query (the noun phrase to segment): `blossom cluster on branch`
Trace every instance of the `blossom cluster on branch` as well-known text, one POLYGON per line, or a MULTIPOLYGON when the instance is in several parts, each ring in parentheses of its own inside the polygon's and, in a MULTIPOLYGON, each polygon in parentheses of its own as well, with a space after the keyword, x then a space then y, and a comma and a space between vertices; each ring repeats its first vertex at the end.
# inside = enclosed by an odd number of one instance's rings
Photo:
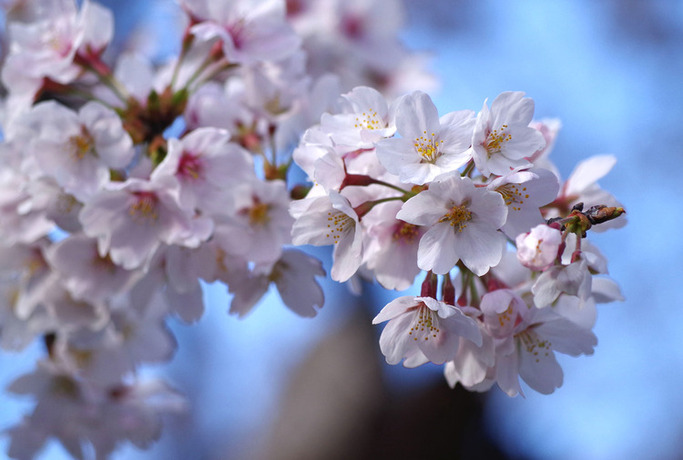
POLYGON ((163 380, 138 377, 140 365, 169 361, 178 344, 165 323, 171 315, 192 324, 204 313, 202 282, 225 284, 232 296, 229 312, 244 317, 274 284, 284 305, 301 316, 314 317, 325 300, 316 278, 326 275, 321 263, 294 245, 334 245, 331 278, 337 281, 375 280, 386 289, 407 290, 422 271, 427 273, 419 296, 397 297, 378 314, 373 323, 388 321, 378 344, 388 363, 412 367, 428 362, 444 364, 447 382, 482 392, 496 383, 510 396, 522 392, 518 376, 537 392, 550 393, 563 382, 553 351, 575 355, 593 353, 595 304, 622 298, 618 286, 606 276, 606 258, 584 239, 588 231, 623 225, 623 208, 596 184, 615 164, 611 155, 585 160, 563 184, 548 155, 560 125, 555 121, 534 122, 534 102, 519 92, 504 92, 476 113, 465 109, 440 116, 429 95, 416 89, 430 85, 432 79, 421 67, 422 57, 400 46, 401 9, 396 1, 181 0, 186 22, 176 58, 157 66, 132 50, 117 54, 108 49, 113 33, 112 12, 92 1, 18 1, 7 10, 9 50, 2 67, 2 139, 0 155, 0 348, 18 352, 39 339, 47 350, 33 372, 15 379, 8 391, 35 397, 35 409, 9 430, 11 458, 32 458, 53 436, 77 459, 89 444, 99 458, 108 456, 123 440, 144 448, 160 435, 160 415, 184 409, 185 400, 163 380), (295 184, 289 171, 295 162, 314 184, 295 184))
POLYGON ((402 290, 411 286, 419 272, 427 271, 419 296, 403 296, 392 301, 374 318, 374 323, 388 322, 380 338, 380 347, 388 363, 413 367, 429 362, 444 365, 447 382, 483 392, 495 383, 511 397, 522 392, 519 377, 540 393, 550 393, 562 384, 562 372, 553 353, 591 354, 597 341, 591 330, 595 320, 595 303, 622 299, 618 286, 606 276, 607 264, 603 254, 583 239, 589 229, 623 225, 623 208, 595 183, 615 164, 612 156, 596 156, 581 163, 562 187, 548 156, 557 131, 557 122, 532 122, 534 103, 521 92, 503 92, 477 114, 467 109, 440 115, 428 94, 417 91, 389 103, 376 90, 361 86, 342 96, 346 103, 339 113, 324 113, 319 124, 306 131, 293 157, 315 183, 305 198, 292 204, 294 244, 334 245, 331 278, 343 282, 356 275, 378 281, 384 288, 402 290))

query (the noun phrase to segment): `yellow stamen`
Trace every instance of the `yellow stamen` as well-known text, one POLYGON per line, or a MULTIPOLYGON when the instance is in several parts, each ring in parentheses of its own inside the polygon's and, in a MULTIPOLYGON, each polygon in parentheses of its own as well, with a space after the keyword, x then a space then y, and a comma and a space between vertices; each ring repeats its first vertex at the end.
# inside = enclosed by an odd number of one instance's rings
POLYGON ((511 140, 511 134, 504 131, 509 127, 505 124, 501 127, 500 131, 496 129, 489 133, 485 142, 485 146, 489 156, 496 153, 500 153, 502 149, 505 142, 511 140))
POLYGON ((439 221, 440 223, 447 222, 459 232, 460 232, 467 227, 467 223, 472 219, 472 214, 465 204, 459 206, 455 205, 451 207, 450 211, 440 218, 439 221))
POLYGON ((423 162, 435 163, 436 161, 441 155, 439 148, 443 143, 443 140, 439 141, 435 139, 436 134, 431 132, 431 135, 427 135, 427 131, 423 131, 423 135, 415 139, 413 144, 416 150, 421 157, 423 162))

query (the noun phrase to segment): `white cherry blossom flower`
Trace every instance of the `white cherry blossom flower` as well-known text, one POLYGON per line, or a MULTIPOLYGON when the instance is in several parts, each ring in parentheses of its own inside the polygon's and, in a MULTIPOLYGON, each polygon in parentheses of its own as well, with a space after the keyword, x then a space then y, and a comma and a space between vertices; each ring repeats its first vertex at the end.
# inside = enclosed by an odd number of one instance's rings
POLYGON ((270 266, 278 260, 282 252, 282 246, 291 242, 291 230, 294 220, 289 213, 289 197, 284 182, 280 181, 267 181, 250 180, 235 186, 232 191, 232 200, 225 212, 225 219, 217 223, 214 233, 214 239, 229 254, 238 256, 255 263, 270 266))
POLYGON ((592 354, 597 341, 595 335, 590 331, 566 319, 550 309, 528 308, 519 296, 504 292, 494 291, 482 297, 481 309, 484 314, 484 322, 489 331, 497 331, 495 336, 496 352, 495 379, 502 390, 510 396, 523 393, 519 383, 519 376, 533 389, 543 394, 550 394, 563 383, 563 372, 555 357, 555 351, 575 356, 582 354, 592 354), (485 300, 487 296, 495 296, 491 301, 485 300))
POLYGON ((29 145, 36 160, 36 169, 46 175, 53 178, 64 191, 85 202, 110 180, 110 169, 119 170, 124 169, 131 161, 135 153, 132 142, 128 134, 124 131, 121 120, 114 111, 96 102, 90 102, 83 106, 77 113, 53 101, 47 101, 34 106, 21 121, 28 127, 23 136, 32 135, 29 145))
POLYGON ((248 314, 267 291, 271 282, 275 284, 282 301, 287 307, 299 316, 312 317, 317 314, 316 308, 322 308, 324 301, 324 295, 320 285, 315 281, 315 276, 324 276, 325 272, 320 261, 298 250, 286 249, 268 274, 254 273, 247 274, 233 284, 230 291, 234 294, 229 313, 243 317, 248 314))
POLYGON ((542 134, 537 130, 529 126, 533 116, 534 108, 534 101, 530 98, 525 98, 523 92, 503 92, 492 102, 490 110, 485 100, 482 110, 477 117, 471 142, 474 162, 478 170, 487 177, 492 174, 501 176, 509 173, 511 169, 529 166, 529 162, 526 158, 531 156, 546 144, 542 134))
POLYGON ((329 196, 313 198, 307 208, 295 221, 292 230, 292 243, 296 245, 310 244, 320 246, 334 244, 333 261, 331 272, 332 279, 342 282, 347 280, 356 273, 362 261, 363 241, 357 213, 353 209, 347 198, 335 192, 330 192, 329 196))
POLYGON ((430 227, 420 240, 418 251, 418 266, 424 270, 432 270, 438 274, 448 273, 460 260, 479 277, 500 261, 505 250, 506 238, 498 229, 504 224, 507 214, 507 208, 500 194, 475 186, 470 179, 457 176, 431 183, 429 189, 408 200, 395 217, 411 224, 430 227))
POLYGON ((391 137, 396 129, 391 116, 387 102, 383 95, 373 88, 365 87, 356 87, 350 92, 342 95, 342 113, 336 114, 322 114, 320 127, 323 131, 329 134, 335 145, 343 151, 351 151, 359 149, 374 148, 375 143, 381 139, 391 137))
POLYGON ((324 301, 324 295, 320 285, 316 282, 315 277, 326 275, 321 262, 299 250, 288 249, 283 251, 282 255, 271 271, 269 278, 274 283, 283 302, 291 310, 302 317, 314 317, 317 313, 316 307, 322 308, 324 301))
POLYGON ((405 359, 404 366, 411 367, 430 361, 436 364, 441 364, 455 358, 461 337, 471 341, 480 346, 482 342, 481 332, 475 320, 467 316, 458 308, 429 297, 404 296, 398 298, 387 304, 373 320, 373 325, 389 320, 380 337, 380 347, 388 364, 396 364, 405 359))
POLYGON ((422 92, 417 91, 412 94, 403 97, 396 104, 396 126, 401 138, 383 139, 377 143, 377 156, 382 165, 390 172, 398 176, 402 182, 421 185, 432 181, 440 175, 454 171, 469 161, 471 154, 469 148, 474 121, 473 112, 467 110, 449 113, 439 118, 437 110, 429 96, 422 92))
POLYGON ((97 303, 102 301, 119 292, 135 277, 136 273, 122 268, 114 264, 112 260, 99 254, 97 247, 97 241, 82 234, 74 234, 49 247, 46 251, 46 258, 50 264, 59 274, 64 285, 74 298, 97 303))
POLYGON ((591 292, 591 285, 592 277, 588 269, 587 261, 583 258, 580 259, 567 265, 554 265, 544 271, 535 282, 532 288, 533 297, 533 301, 536 307, 541 308, 546 307, 553 304, 562 293, 577 296, 583 299, 587 299, 591 292))
POLYGON ((492 191, 496 191, 502 195, 508 208, 508 213, 506 223, 501 229, 509 238, 514 238, 521 233, 527 232, 532 227, 545 221, 542 216, 539 208, 553 201, 557 195, 559 187, 559 183, 556 176, 549 171, 542 169, 534 169, 526 171, 513 171, 490 182, 486 187, 492 191))
POLYGON ((74 63, 75 56, 80 52, 85 55, 101 53, 113 36, 113 17, 112 12, 97 3, 86 0, 79 11, 74 0, 61 0, 47 3, 40 2, 40 7, 36 9, 36 17, 30 22, 11 21, 8 26, 11 41, 10 52, 2 69, 2 79, 5 86, 10 90, 12 98, 22 99, 28 107, 32 99, 41 86, 45 77, 63 84, 69 83, 79 77, 82 69, 74 63))

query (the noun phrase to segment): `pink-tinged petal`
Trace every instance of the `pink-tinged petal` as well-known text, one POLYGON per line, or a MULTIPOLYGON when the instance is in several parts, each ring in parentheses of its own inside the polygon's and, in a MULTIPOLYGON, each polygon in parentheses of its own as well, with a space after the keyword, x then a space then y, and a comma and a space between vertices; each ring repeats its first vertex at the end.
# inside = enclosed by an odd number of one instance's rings
POLYGON ((525 92, 508 92, 502 93, 495 98, 491 105, 491 110, 493 117, 491 124, 494 128, 500 127, 504 124, 512 125, 514 124, 527 125, 531 122, 535 108, 533 99, 524 97, 525 92))
POLYGON ((267 291, 270 283, 266 276, 243 276, 238 283, 233 283, 230 287, 230 292, 234 294, 231 303, 229 313, 242 318, 248 314, 267 291))
POLYGON ((95 2, 85 1, 82 6, 80 22, 83 28, 83 39, 81 47, 82 52, 85 48, 97 51, 101 50, 111 41, 114 31, 114 20, 112 11, 95 2))
MULTIPOLYGON (((559 296, 552 309, 543 309, 541 310, 535 309, 536 312, 541 312, 550 311, 556 316, 562 317, 583 328, 588 330, 592 329, 595 325, 597 317, 597 311, 595 301, 592 296, 584 300, 576 296, 564 294, 559 296)), ((533 320, 536 321, 536 315, 533 320)))
POLYGON ((379 339, 380 349, 384 355, 388 364, 398 364, 406 355, 410 347, 415 347, 414 342, 414 338, 408 334, 413 318, 413 314, 406 314, 394 318, 387 324, 381 334, 379 339))
POLYGON ((481 383, 486 379, 488 373, 488 369, 494 365, 495 361, 494 347, 493 340, 487 336, 483 336, 483 342, 481 346, 477 346, 474 342, 467 340, 461 340, 456 357, 453 361, 447 363, 444 370, 444 374, 450 386, 454 387, 455 383, 459 381, 464 386, 468 388, 481 383))
POLYGON ((438 112, 430 97, 425 92, 417 91, 409 95, 404 96, 397 102, 396 123, 398 133, 404 138, 411 141, 426 134, 430 135, 437 132, 440 126, 438 112))
POLYGON ((478 346, 481 346, 483 340, 481 330, 479 326, 479 322, 470 317, 465 315, 458 309, 456 309, 457 313, 450 317, 443 320, 445 327, 460 337, 464 338, 478 346))
POLYGON ((602 277, 594 277, 592 281, 592 296, 596 303, 607 303, 615 301, 624 301, 625 299, 622 294, 619 285, 611 279, 602 277))
POLYGON ((392 138, 379 141, 376 146, 376 154, 379 161, 389 172, 395 175, 399 175, 406 166, 412 164, 419 164, 420 158, 416 152, 412 140, 405 138, 392 138))
POLYGON ((552 266, 541 274, 532 287, 532 292, 534 295, 534 305, 538 308, 543 308, 552 304, 562 292, 558 284, 555 280, 560 272, 565 268, 562 266, 552 266))
POLYGON ((337 214, 334 210, 327 195, 314 200, 306 210, 296 220, 293 225, 292 232, 292 244, 299 245, 309 244, 317 246, 332 244, 332 238, 327 230, 330 216, 328 213, 337 214))
POLYGON ((502 313, 512 306, 511 304, 518 298, 513 291, 506 289, 496 289, 498 290, 491 291, 483 295, 481 299, 480 308, 485 315, 497 315, 502 313))
POLYGON ((506 238, 502 233, 482 225, 480 226, 472 226, 471 231, 459 233, 456 243, 458 256, 466 266, 474 273, 478 276, 482 276, 492 267, 498 264, 502 258, 506 248, 506 238))
POLYGON ((421 226, 432 225, 442 217, 447 210, 444 205, 444 199, 439 194, 422 192, 406 201, 396 215, 396 218, 412 224, 421 226))
POLYGON ((428 331, 415 337, 416 343, 427 358, 435 364, 442 364, 455 358, 457 353, 460 340, 459 336, 451 332, 452 324, 448 324, 457 321, 451 318, 438 321, 438 329, 435 331, 428 331))
POLYGON ((445 173, 445 171, 439 164, 425 163, 411 163, 403 165, 403 166, 399 175, 399 181, 406 183, 410 183, 418 185, 423 185, 434 180, 441 175, 445 173))
POLYGON ((539 325, 535 329, 535 333, 544 338, 552 349, 558 352, 573 356, 586 355, 592 355, 597 344, 597 339, 591 330, 582 327, 570 321, 563 318, 559 318, 554 320, 545 322, 539 325))
POLYGON ((517 394, 524 395, 519 382, 519 366, 520 358, 518 353, 513 352, 507 355, 497 357, 495 369, 495 378, 500 388, 510 397, 516 396, 517 394))
POLYGON ((508 213, 507 207, 502 197, 499 193, 482 190, 476 190, 471 194, 472 202, 469 208, 476 216, 477 223, 486 224, 489 228, 498 229, 502 227, 506 220, 508 213))
POLYGON ((407 368, 414 368, 430 362, 430 361, 419 348, 414 348, 409 351, 402 365, 407 368))
POLYGON ((453 268, 459 259, 458 255, 457 240, 455 237, 453 228, 448 223, 442 223, 433 226, 424 234, 420 241, 418 249, 418 266, 423 270, 431 270, 438 274, 446 274, 453 268))
POLYGON ((298 315, 305 317, 314 317, 317 313, 316 307, 321 308, 324 302, 324 294, 322 288, 315 280, 315 276, 324 276, 325 272, 320 261, 297 250, 288 249, 284 251, 282 256, 275 266, 271 275, 274 280, 283 303, 298 315))
POLYGON ((520 354, 519 375, 530 387, 542 394, 550 394, 563 383, 563 372, 555 357, 553 350, 549 348, 546 341, 542 339, 534 332, 525 332, 526 336, 522 341, 520 349, 520 354))
POLYGON ((414 242, 406 242, 395 244, 393 241, 389 242, 385 242, 386 248, 381 254, 375 253, 367 262, 369 268, 375 271, 375 275, 379 283, 387 289, 402 291, 409 288, 420 271, 416 263, 417 251, 419 241, 416 237, 414 242))
POLYGON ((390 320, 406 312, 410 308, 418 306, 421 301, 413 296, 403 296, 393 300, 384 307, 372 321, 372 324, 378 324, 382 322, 390 320))
POLYGON ((317 183, 323 186, 327 190, 338 190, 345 177, 344 164, 343 159, 337 154, 333 152, 324 155, 316 161, 315 160, 313 177, 317 183))
POLYGON ((472 131, 476 122, 475 113, 470 110, 462 110, 445 114, 439 120, 441 127, 439 134, 439 139, 444 141, 443 146, 443 151, 448 152, 459 152, 468 148, 471 143, 472 131))
POLYGON ((545 140, 540 132, 530 127, 519 127, 509 140, 503 144, 503 155, 509 160, 514 161, 516 166, 529 163, 525 158, 533 155, 533 153, 545 146, 545 140))
POLYGON ((567 181, 564 193, 567 196, 579 195, 585 190, 607 174, 608 174, 616 163, 616 157, 612 155, 598 155, 587 159, 579 163, 574 170, 567 181))
POLYGON ((354 233, 353 237, 342 237, 335 246, 333 253, 333 265, 330 273, 333 280, 340 282, 346 281, 354 275, 362 262, 362 236, 361 231, 353 230, 354 233))
POLYGON ((509 158, 503 153, 496 153, 487 159, 486 163, 481 165, 482 166, 477 165, 477 168, 482 170, 482 173, 497 175, 504 175, 510 173, 513 169, 523 167, 529 167, 532 165, 524 158, 515 159, 509 158))
POLYGON ((178 292, 169 287, 166 290, 166 298, 169 304, 170 309, 178 315, 184 322, 189 324, 198 321, 202 316, 204 311, 203 290, 197 280, 195 288, 184 292, 178 292))

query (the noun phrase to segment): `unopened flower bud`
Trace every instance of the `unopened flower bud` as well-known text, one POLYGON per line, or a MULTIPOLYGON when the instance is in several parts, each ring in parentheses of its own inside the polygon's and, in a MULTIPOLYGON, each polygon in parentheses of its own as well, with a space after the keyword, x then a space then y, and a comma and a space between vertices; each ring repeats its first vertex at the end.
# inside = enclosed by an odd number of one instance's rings
POLYGON ((517 250, 517 259, 525 266, 536 271, 542 271, 551 266, 557 258, 559 248, 562 242, 561 232, 557 229, 544 224, 541 224, 531 229, 531 231, 517 236, 516 240, 517 250))

